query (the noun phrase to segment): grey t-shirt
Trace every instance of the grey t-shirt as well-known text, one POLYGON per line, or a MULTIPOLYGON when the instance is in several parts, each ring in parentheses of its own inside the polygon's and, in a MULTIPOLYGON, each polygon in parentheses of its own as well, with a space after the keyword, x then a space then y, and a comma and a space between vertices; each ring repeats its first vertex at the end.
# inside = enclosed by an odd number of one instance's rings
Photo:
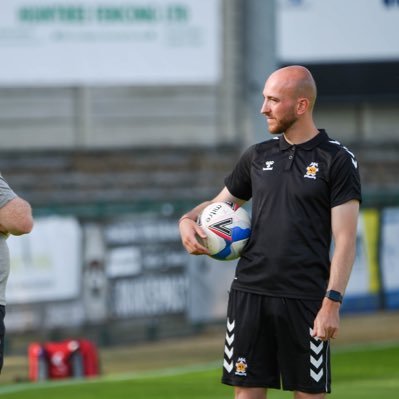
MULTIPOLYGON (((0 305, 6 305, 5 293, 7 281, 10 269, 10 263, 9 252, 8 247, 6 241, 7 235, 0 233, 0 305)), ((12 190, 7 183, 0 174, 0 209, 4 206, 11 200, 17 196, 12 190)))

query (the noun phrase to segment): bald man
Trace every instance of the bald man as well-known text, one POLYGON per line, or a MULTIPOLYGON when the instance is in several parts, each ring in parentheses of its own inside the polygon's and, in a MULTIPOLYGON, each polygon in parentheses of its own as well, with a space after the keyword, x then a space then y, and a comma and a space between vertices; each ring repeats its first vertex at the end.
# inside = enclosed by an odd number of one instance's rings
POLYGON ((252 233, 237 266, 229 297, 222 383, 235 386, 235 399, 265 399, 269 388, 292 390, 296 399, 322 399, 331 389, 330 353, 329 340, 337 336, 339 328, 339 311, 355 257, 356 231, 361 192, 358 164, 352 152, 328 136, 325 130, 317 128, 313 120, 313 109, 317 94, 316 84, 309 70, 295 65, 279 69, 270 75, 264 86, 261 113, 266 117, 269 132, 277 137, 254 145, 247 149, 225 180, 225 186, 215 198, 200 204, 180 218, 179 225, 183 245, 190 254, 199 255, 208 254, 207 249, 197 240, 197 236, 205 238, 204 232, 195 222, 199 214, 210 202, 223 201, 234 202, 241 206, 247 201, 252 200, 252 233), (334 251, 330 260, 331 239, 334 238, 334 251))

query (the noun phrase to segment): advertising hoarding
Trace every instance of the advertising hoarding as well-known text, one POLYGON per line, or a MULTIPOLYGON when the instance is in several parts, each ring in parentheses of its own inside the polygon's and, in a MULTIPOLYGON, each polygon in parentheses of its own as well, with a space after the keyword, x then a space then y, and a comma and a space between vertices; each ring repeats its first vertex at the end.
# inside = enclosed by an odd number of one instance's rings
POLYGON ((170 0, 124 0, 120 2, 92 0, 65 1, 53 0, 2 0, 0 8, 0 86, 84 85, 129 84, 136 85, 181 84, 212 84, 218 81, 220 73, 220 38, 221 13, 220 0, 181 0, 177 2, 170 0))

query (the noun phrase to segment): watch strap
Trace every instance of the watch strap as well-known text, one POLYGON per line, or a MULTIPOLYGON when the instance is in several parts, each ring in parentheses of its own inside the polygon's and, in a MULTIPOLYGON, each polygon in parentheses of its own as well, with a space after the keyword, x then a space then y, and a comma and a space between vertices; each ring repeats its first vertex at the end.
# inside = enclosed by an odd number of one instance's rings
POLYGON ((343 299, 343 297, 341 293, 337 291, 333 290, 328 290, 324 296, 331 300, 335 302, 339 302, 342 303, 343 299))

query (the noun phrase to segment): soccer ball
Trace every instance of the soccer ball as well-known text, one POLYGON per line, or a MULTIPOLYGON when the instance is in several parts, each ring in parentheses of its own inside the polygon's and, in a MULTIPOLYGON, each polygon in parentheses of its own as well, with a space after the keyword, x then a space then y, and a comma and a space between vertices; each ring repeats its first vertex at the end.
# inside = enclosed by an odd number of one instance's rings
POLYGON ((220 260, 232 260, 241 256, 242 251, 250 236, 251 232, 251 223, 249 215, 245 209, 241 208, 236 204, 228 202, 216 202, 207 206, 200 215, 197 222, 202 228, 208 237, 200 242, 208 248, 211 257, 220 260))

